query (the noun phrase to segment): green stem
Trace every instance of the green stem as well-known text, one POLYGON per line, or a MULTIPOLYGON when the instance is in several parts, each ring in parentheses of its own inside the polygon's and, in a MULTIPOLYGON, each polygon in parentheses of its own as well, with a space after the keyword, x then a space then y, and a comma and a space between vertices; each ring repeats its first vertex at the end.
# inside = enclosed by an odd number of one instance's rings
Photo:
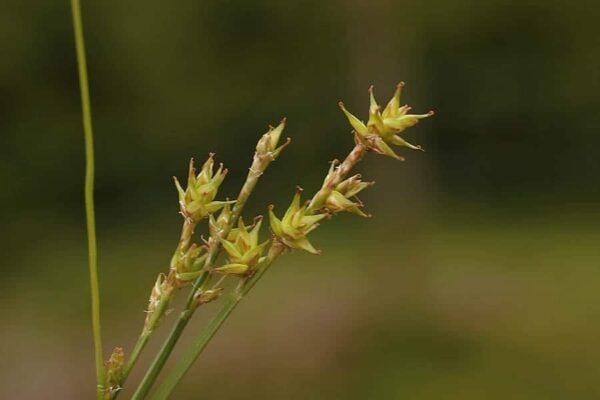
POLYGON ((132 400, 144 399, 162 369, 162 367, 166 362, 174 347, 190 319, 194 311, 185 309, 187 310, 182 311, 170 335, 161 348, 157 356, 153 361, 146 374, 132 397, 132 400))
MULTIPOLYGON (((163 400, 168 398, 178 383, 193 364, 221 326, 243 298, 255 285, 268 269, 278 256, 282 254, 286 247, 278 241, 275 241, 270 249, 266 260, 262 267, 237 290, 232 293, 225 302, 219 312, 195 339, 189 347, 185 350, 183 355, 173 369, 168 375, 158 389, 152 400, 163 400)), ((131 400, 139 400, 145 397, 134 398, 131 400)))
POLYGON ((100 315, 100 301, 97 259, 97 249, 94 204, 94 156, 92 123, 87 72, 87 67, 83 29, 82 25, 81 8, 79 0, 71 0, 71 7, 74 30, 82 111, 86 158, 85 193, 85 202, 88 244, 88 258, 91 291, 92 323, 94 342, 97 388, 97 398, 100 400, 104 399, 104 371, 100 315))

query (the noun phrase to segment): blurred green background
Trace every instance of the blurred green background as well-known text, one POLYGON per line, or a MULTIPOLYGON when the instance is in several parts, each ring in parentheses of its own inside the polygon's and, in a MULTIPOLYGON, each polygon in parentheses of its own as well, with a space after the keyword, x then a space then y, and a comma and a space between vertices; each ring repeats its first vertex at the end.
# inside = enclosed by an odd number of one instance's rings
MULTIPOLYGON (((336 105, 340 99, 364 119, 368 108, 367 88, 373 83, 381 103, 387 101, 398 81, 407 81, 403 99, 421 113, 433 108, 439 113, 410 130, 406 139, 424 145, 426 153, 404 151, 405 164, 370 155, 358 169, 377 184, 363 198, 372 220, 342 215, 315 232, 313 242, 325 252, 320 258, 296 251, 275 266, 228 321, 178 389, 176 399, 591 399, 600 397, 600 232, 599 109, 600 45, 596 2, 575 1, 190 1, 83 1, 97 151, 97 209, 106 354, 116 344, 130 350, 143 321, 148 292, 158 272, 166 269, 181 224, 171 175, 185 176, 188 157, 204 158, 210 150, 231 169, 222 196, 234 196, 246 173, 256 139, 285 115, 293 143, 264 176, 247 209, 247 218, 263 212, 268 204, 284 207, 298 183, 309 193, 317 189, 331 159, 342 156, 353 146, 348 125, 336 105)), ((21 399, 91 399, 94 383, 83 206, 83 142, 69 1, 3 0, 0 15, 0 162, 2 222, 0 300, 2 305, 0 397, 21 399)), ((190 338, 217 307, 207 307, 192 323, 184 341, 190 338)), ((155 350, 168 327, 164 325, 150 345, 155 350)), ((143 368, 136 368, 131 383, 139 379, 143 368)))

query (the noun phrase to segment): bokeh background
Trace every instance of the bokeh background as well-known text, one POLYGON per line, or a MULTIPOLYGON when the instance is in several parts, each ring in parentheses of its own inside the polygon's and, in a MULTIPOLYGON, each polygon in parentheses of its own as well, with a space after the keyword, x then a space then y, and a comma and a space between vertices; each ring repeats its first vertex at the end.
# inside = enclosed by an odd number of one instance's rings
MULTIPOLYGON (((142 323, 148 292, 158 272, 165 270, 181 226, 171 176, 184 176, 189 157, 204 158, 210 150, 231 169, 222 196, 234 196, 246 173, 256 139, 272 124, 287 115, 293 143, 264 176, 247 208, 247 218, 263 212, 270 202, 283 209, 297 184, 311 192, 317 189, 331 159, 343 156, 353 145, 349 127, 336 105, 340 99, 364 119, 368 105, 367 88, 373 83, 381 102, 386 102, 398 80, 407 81, 404 99, 418 111, 437 110, 437 115, 410 130, 406 139, 424 145, 426 153, 404 151, 405 163, 370 155, 358 169, 378 184, 362 197, 374 217, 369 220, 343 215, 318 229, 312 241, 325 252, 320 258, 296 252, 282 260, 239 307, 180 386, 174 398, 277 399, 587 399, 600 398, 600 256, 599 85, 600 47, 596 3, 589 1, 245 1, 83 1, 97 151, 97 207, 106 352, 118 344, 130 350, 142 323)), ((1 265, 0 397, 23 399, 91 399, 94 383, 82 188, 84 158, 69 1, 3 0, 0 15, 0 144, 1 265)), ((184 341, 188 341, 217 307, 207 307, 192 323, 184 341)), ((168 328, 164 326, 150 346, 156 349, 168 328)), ((143 368, 137 368, 130 382, 138 380, 143 368)))

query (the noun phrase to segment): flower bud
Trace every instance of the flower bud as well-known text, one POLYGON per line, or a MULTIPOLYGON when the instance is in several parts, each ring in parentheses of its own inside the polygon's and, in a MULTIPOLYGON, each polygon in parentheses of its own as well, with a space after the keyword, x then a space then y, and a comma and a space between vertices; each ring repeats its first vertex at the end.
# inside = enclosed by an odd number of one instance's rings
POLYGON ((222 239, 221 242, 228 255, 228 263, 220 267, 214 268, 213 271, 221 274, 244 275, 253 272, 260 261, 263 253, 269 242, 268 240, 259 244, 259 233, 262 223, 262 218, 259 219, 251 230, 245 225, 241 217, 238 221, 238 228, 231 231, 227 239, 222 239))
POLYGON ((217 211, 222 208, 227 204, 235 203, 232 201, 214 201, 219 187, 227 174, 227 170, 221 164, 216 172, 213 172, 214 161, 211 153, 208 159, 204 164, 199 174, 196 175, 193 159, 190 161, 187 187, 184 191, 176 177, 174 179, 179 195, 180 208, 183 215, 196 221, 200 220, 217 211))
POLYGON ((404 83, 399 83, 392 98, 382 112, 373 95, 373 87, 369 89, 370 96, 369 119, 366 125, 347 110, 342 102, 338 103, 355 131, 356 135, 356 139, 365 144, 370 150, 401 160, 403 159, 393 151, 390 145, 395 145, 407 147, 417 150, 422 150, 421 146, 416 146, 408 143, 397 134, 418 123, 419 120, 434 115, 433 110, 425 114, 407 114, 411 109, 408 105, 400 106, 400 94, 404 83))
POLYGON ((280 153, 291 141, 289 138, 281 146, 277 147, 282 133, 285 127, 286 122, 286 118, 283 118, 279 125, 274 128, 271 125, 268 132, 264 134, 258 142, 256 148, 256 155, 259 157, 269 157, 270 160, 274 160, 280 153))
POLYGON ((300 206, 301 189, 298 189, 289 207, 281 220, 276 217, 273 211, 273 206, 269 207, 270 226, 273 232, 284 244, 291 248, 303 249, 313 254, 320 254, 320 251, 314 248, 307 238, 307 234, 318 227, 318 222, 327 216, 327 214, 320 214, 312 215, 307 213, 307 206, 300 206))

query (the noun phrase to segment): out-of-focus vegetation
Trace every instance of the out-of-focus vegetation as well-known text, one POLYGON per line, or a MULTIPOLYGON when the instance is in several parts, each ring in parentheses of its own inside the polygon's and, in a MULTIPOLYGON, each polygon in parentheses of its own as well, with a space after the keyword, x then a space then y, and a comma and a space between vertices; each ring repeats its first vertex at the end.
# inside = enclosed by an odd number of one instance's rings
MULTIPOLYGON (((141 325, 147 294, 158 271, 164 270, 180 224, 171 175, 184 176, 188 158, 212 152, 231 169, 222 193, 234 195, 246 172, 254 142, 269 124, 288 116, 287 132, 295 142, 260 181, 246 215, 261 214, 272 200, 283 208, 297 183, 311 191, 317 188, 331 158, 342 156, 353 145, 347 124, 336 105, 339 99, 366 115, 366 90, 372 82, 381 99, 389 96, 398 80, 407 81, 405 99, 421 111, 433 106, 439 114, 411 130, 409 140, 424 145, 427 153, 407 153, 405 164, 374 156, 362 173, 379 183, 363 196, 373 220, 343 216, 315 234, 314 243, 325 251, 321 257, 293 253, 276 266, 236 312, 182 384, 176 399, 216 396, 229 399, 270 398, 561 399, 598 397, 600 310, 600 259, 598 123, 600 46, 593 2, 432 1, 428 2, 278 1, 83 2, 96 135, 97 169, 97 206, 106 345, 130 348, 141 325)), ((82 199, 83 149, 69 3, 5 0, 0 15, 0 163, 2 222, 0 296, 4 321, 1 337, 0 397, 31 399, 88 397, 94 387, 82 199)), ((206 311, 188 330, 187 339, 211 313, 206 311)))

